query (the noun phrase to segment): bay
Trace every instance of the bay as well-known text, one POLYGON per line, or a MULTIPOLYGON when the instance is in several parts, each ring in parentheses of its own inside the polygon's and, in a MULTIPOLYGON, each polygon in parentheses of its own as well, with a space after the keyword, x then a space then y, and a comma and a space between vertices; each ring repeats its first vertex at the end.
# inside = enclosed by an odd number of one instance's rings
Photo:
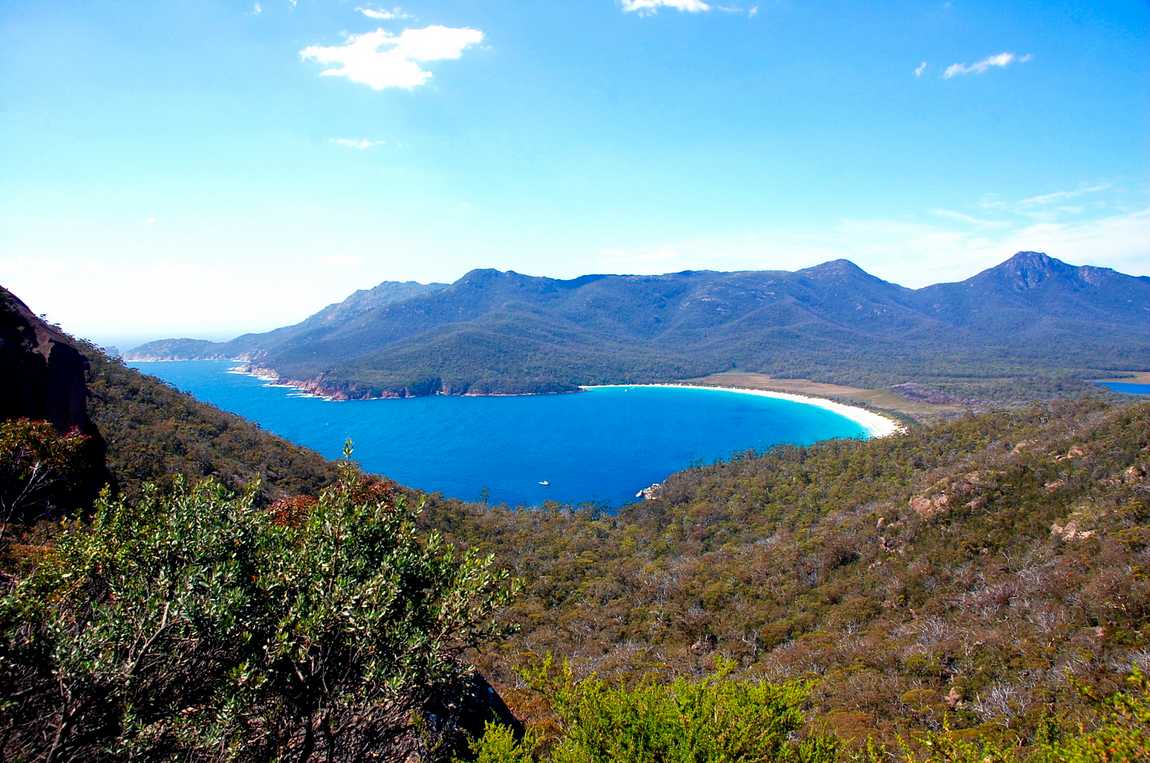
POLYGON ((339 458, 346 438, 354 442, 354 457, 366 470, 389 477, 405 485, 457 498, 520 506, 554 501, 573 505, 593 503, 611 510, 635 500, 636 492, 688 466, 711 463, 751 449, 762 450, 781 443, 806 444, 825 439, 866 437, 866 429, 842 415, 812 405, 721 390, 635 387, 591 389, 577 394, 500 397, 428 397, 409 399, 334 402, 314 397, 246 375, 228 372, 235 364, 228 361, 183 361, 175 362, 133 362, 128 364, 204 401, 257 423, 263 428, 331 458, 339 458))

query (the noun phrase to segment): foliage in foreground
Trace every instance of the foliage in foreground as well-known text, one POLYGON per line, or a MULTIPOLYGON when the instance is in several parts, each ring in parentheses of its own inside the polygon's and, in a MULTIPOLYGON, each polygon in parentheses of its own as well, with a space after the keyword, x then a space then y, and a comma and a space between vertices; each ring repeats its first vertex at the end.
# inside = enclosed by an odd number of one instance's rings
POLYGON ((348 467, 339 483, 316 500, 299 500, 270 510, 256 506, 254 489, 237 498, 212 481, 164 494, 152 486, 137 502, 101 500, 91 521, 69 525, 35 570, 0 598, 0 686, 0 759, 306 759, 319 754, 341 760, 399 756, 428 741, 414 730, 429 727, 418 715, 427 702, 440 702, 468 677, 457 655, 501 631, 494 616, 510 594, 506 576, 492 572, 490 559, 456 551, 436 534, 422 534, 404 497, 354 476, 348 467))
POLYGON ((518 741, 506 728, 491 724, 472 749, 482 763, 516 763, 536 760, 565 763, 626 761, 647 762, 790 761, 812 763, 835 760, 838 745, 834 737, 821 735, 799 736, 804 723, 803 707, 807 696, 807 686, 799 681, 781 684, 729 679, 732 663, 721 665, 716 673, 699 681, 682 678, 663 684, 647 680, 632 688, 609 684, 595 677, 576 681, 569 664, 554 670, 549 659, 527 677, 544 696, 553 714, 550 734, 536 729, 518 741))
POLYGON ((559 763, 625 761, 674 763, 731 761, 822 761, 849 760, 863 763, 898 760, 908 763, 1077 763, 1150 761, 1150 679, 1136 668, 1128 678, 1128 690, 1101 697, 1081 687, 1097 716, 1093 724, 1080 724, 1077 728, 1061 727, 1048 715, 1042 742, 1026 749, 1016 737, 996 740, 991 736, 947 729, 912 736, 891 747, 870 743, 863 747, 848 747, 832 734, 820 732, 820 722, 804 716, 810 685, 802 682, 775 684, 730 678, 732 663, 723 663, 715 674, 699 680, 680 678, 664 685, 646 681, 631 689, 596 678, 575 680, 569 664, 555 671, 549 659, 538 668, 527 672, 528 683, 544 698, 551 715, 519 737, 507 727, 491 723, 471 747, 478 763, 559 763))

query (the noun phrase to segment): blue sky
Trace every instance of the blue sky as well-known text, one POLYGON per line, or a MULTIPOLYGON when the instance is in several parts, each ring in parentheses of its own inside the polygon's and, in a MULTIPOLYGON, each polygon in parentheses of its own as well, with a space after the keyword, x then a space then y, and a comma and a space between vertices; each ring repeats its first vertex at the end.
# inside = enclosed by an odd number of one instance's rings
POLYGON ((804 2, 681 0, 412 0, 400 6, 338 0, 215 0, 43 2, 6 0, 0 14, 0 282, 73 332, 106 340, 181 334, 219 336, 291 323, 354 290, 388 279, 451 280, 477 266, 564 277, 590 272, 664 272, 688 268, 791 269, 845 256, 881 277, 911 286, 961 279, 1022 249, 1039 249, 1071 262, 1150 275, 1150 6, 1145 2, 804 2))

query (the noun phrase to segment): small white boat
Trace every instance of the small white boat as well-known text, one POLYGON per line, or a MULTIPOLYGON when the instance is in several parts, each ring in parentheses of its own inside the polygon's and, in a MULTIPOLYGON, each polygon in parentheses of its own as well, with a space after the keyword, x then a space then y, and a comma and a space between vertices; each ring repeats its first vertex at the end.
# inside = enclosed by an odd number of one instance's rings
POLYGON ((546 487, 550 486, 550 482, 547 480, 542 480, 537 483, 541 486, 546 487))

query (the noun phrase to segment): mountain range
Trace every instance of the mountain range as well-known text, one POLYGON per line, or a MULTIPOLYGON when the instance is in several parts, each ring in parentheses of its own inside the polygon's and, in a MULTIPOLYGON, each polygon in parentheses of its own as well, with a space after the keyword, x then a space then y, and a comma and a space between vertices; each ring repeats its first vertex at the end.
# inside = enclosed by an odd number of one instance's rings
POLYGON ((298 324, 221 343, 189 339, 160 340, 133 349, 128 359, 235 358, 339 398, 570 391, 583 384, 668 381, 734 370, 874 386, 965 377, 1006 378, 1053 372, 1082 377, 1102 369, 1150 368, 1150 280, 1096 267, 1076 267, 1038 252, 1020 252, 1005 262, 961 282, 910 289, 877 278, 844 259, 796 271, 686 271, 656 276, 592 275, 563 280, 485 269, 471 271, 451 285, 386 282, 328 307, 298 324))

